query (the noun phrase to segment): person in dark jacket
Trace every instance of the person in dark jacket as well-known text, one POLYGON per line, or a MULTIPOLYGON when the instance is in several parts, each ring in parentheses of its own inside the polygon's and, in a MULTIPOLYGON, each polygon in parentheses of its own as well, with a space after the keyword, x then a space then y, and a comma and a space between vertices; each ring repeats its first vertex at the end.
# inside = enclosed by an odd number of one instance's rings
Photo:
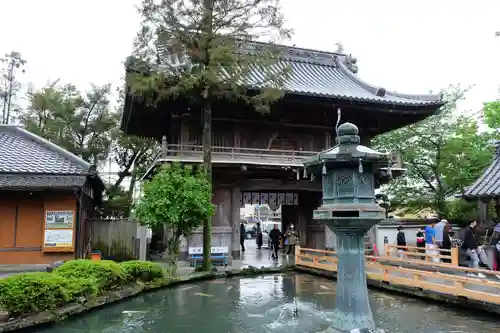
POLYGON ((246 239, 246 228, 244 223, 242 222, 241 221, 240 228, 240 241, 241 251, 244 252, 245 252, 245 248, 244 243, 246 239))
POLYGON ((404 254, 403 254, 406 249, 407 244, 405 234, 402 226, 400 226, 396 229, 398 230, 397 239, 398 252, 399 252, 401 257, 404 257, 404 254))
POLYGON ((257 249, 259 249, 260 250, 263 244, 263 238, 262 231, 260 223, 257 223, 256 226, 256 239, 257 249))
POLYGON ((462 248, 466 251, 466 255, 470 257, 469 267, 478 269, 479 265, 479 258, 477 250, 478 245, 474 233, 474 229, 478 223, 475 220, 470 222, 468 227, 464 231, 463 241, 462 248))
MULTIPOLYGON (((451 226, 450 224, 446 224, 443 229, 443 235, 442 244, 441 249, 451 250, 452 245, 451 232, 451 226)), ((451 259, 449 258, 443 258, 442 261, 444 263, 451 263, 451 259)), ((445 252, 444 255, 451 255, 451 252, 445 252)))
POLYGON ((269 234, 269 237, 271 241, 272 258, 276 260, 278 259, 278 253, 280 242, 280 241, 283 237, 283 235, 279 229, 278 224, 275 224, 274 227, 269 234))

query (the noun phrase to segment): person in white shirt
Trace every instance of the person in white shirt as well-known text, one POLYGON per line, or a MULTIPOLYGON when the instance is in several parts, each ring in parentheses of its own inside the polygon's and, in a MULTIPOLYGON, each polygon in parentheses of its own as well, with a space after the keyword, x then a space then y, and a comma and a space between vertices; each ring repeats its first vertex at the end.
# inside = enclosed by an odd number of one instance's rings
POLYGON ((444 219, 441 220, 441 221, 434 226, 435 236, 435 240, 438 247, 441 248, 442 246, 443 238, 443 234, 445 226, 448 224, 448 221, 444 219))

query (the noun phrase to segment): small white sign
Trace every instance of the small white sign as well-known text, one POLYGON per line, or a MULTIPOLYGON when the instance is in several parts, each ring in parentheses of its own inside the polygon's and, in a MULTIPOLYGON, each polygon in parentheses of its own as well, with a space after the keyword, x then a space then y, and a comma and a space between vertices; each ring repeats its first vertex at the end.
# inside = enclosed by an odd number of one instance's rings
POLYGON ((44 237, 44 247, 51 247, 49 248, 58 247, 73 247, 73 229, 60 230, 56 230, 46 229, 44 237))
MULTIPOLYGON (((228 254, 229 252, 229 248, 227 247, 211 247, 211 254, 228 254)), ((189 247, 188 250, 188 254, 191 255, 196 255, 203 254, 203 247, 189 247)))

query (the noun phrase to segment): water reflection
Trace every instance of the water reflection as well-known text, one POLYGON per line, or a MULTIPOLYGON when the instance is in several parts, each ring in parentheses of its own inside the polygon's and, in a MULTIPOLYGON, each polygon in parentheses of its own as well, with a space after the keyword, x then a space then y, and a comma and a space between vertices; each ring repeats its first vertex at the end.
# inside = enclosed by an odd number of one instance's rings
MULTIPOLYGON (((96 311, 72 320, 66 321, 49 328, 31 330, 31 332, 48 333, 96 332, 103 333, 140 333, 144 332, 161 333, 227 333, 261 333, 265 332, 310 333, 324 332, 332 323, 335 294, 335 286, 333 281, 305 275, 296 274, 267 276, 251 279, 240 279, 218 280, 182 286, 174 289, 168 289, 149 294, 96 311), (294 313, 294 308, 298 308, 298 317, 294 313)), ((500 329, 491 318, 478 317, 476 313, 457 312, 453 309, 423 302, 418 300, 377 292, 371 292, 370 297, 377 326, 391 333, 430 333, 449 332, 500 333, 500 329)))

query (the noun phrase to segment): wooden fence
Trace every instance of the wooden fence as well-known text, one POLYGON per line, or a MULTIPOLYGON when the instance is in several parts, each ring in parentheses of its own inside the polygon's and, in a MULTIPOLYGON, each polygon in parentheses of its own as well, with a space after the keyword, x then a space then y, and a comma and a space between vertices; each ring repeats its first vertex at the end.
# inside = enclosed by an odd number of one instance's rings
MULTIPOLYGON (((383 281, 395 285, 420 288, 437 293, 465 297, 479 301, 500 305, 500 283, 486 279, 482 279, 460 276, 455 273, 468 272, 480 273, 491 276, 500 274, 498 272, 481 269, 476 269, 454 266, 450 264, 438 263, 433 263, 426 261, 418 260, 422 266, 436 270, 435 272, 427 270, 399 267, 395 264, 412 263, 417 261, 401 258, 387 257, 365 256, 366 260, 365 265, 367 277, 373 280, 383 281), (439 269, 447 271, 451 273, 446 274, 439 271, 439 269)), ((302 266, 327 271, 337 271, 337 266, 338 260, 334 251, 330 251, 302 248, 296 247, 295 262, 297 266, 302 266)))
POLYGON ((385 244, 385 257, 397 257, 412 260, 423 260, 433 262, 438 262, 446 263, 447 260, 450 265, 457 266, 459 265, 459 254, 458 249, 454 247, 450 250, 446 249, 434 248, 433 249, 427 248, 421 248, 413 246, 399 246, 395 245, 385 244), (434 252, 433 254, 429 253, 428 249, 434 252))
POLYGON ((138 223, 133 220, 89 220, 89 238, 91 246, 91 250, 97 250, 101 251, 103 258, 118 261, 138 259, 139 255, 137 233, 138 223))

